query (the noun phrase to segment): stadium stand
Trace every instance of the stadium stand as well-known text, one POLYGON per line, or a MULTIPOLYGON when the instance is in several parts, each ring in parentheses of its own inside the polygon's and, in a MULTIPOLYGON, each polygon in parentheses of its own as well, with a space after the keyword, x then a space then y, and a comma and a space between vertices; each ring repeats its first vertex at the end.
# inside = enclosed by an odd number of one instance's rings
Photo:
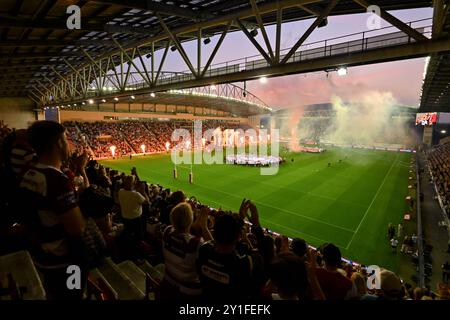
POLYGON ((439 195, 442 202, 443 208, 449 219, 450 209, 450 143, 445 145, 438 145, 427 152, 428 158, 429 167, 431 171, 434 178, 434 182, 436 185, 437 191, 439 195))
MULTIPOLYGON (((0 273, 8 275, 8 288, 1 293, 15 299, 42 298, 43 287, 46 299, 133 300, 154 299, 225 299, 230 298, 272 300, 404 300, 445 298, 448 288, 443 288, 439 295, 429 291, 406 286, 396 274, 388 270, 380 271, 380 290, 367 290, 366 285, 368 276, 365 266, 344 263, 339 248, 328 242, 316 250, 308 249, 304 239, 295 239, 291 243, 287 237, 275 234, 261 226, 257 207, 252 201, 244 199, 235 212, 214 209, 200 203, 194 198, 187 199, 182 191, 171 191, 163 186, 140 181, 136 169, 129 175, 103 167, 86 155, 90 146, 97 157, 106 154, 105 145, 97 138, 102 135, 111 135, 121 154, 138 152, 139 143, 147 143, 154 152, 163 151, 167 135, 173 128, 170 123, 161 124, 132 122, 102 123, 66 123, 65 127, 54 122, 37 121, 28 130, 29 143, 37 155, 24 164, 21 180, 15 181, 9 173, 11 169, 9 162, 2 161, 1 173, 2 189, 6 186, 17 192, 17 198, 1 198, 0 251, 0 273), (82 282, 80 290, 68 291, 62 278, 66 267, 72 263, 82 267, 82 282), (16 269, 8 268, 5 261, 18 258, 34 272, 27 278, 16 269), (69 158, 69 145, 64 132, 82 155, 69 158), (134 215, 132 220, 126 221, 131 211, 134 215)), ((449 148, 440 148, 430 152, 430 161, 440 161, 442 152, 449 156, 449 148)), ((437 173, 442 190, 448 187, 448 171, 437 173)), ((220 124, 211 122, 206 128, 213 128, 220 124)), ((9 129, 2 128, 3 136, 10 134, 9 129)), ((10 150, 3 149, 7 159, 10 150)))
MULTIPOLYGON (((68 121, 63 124, 67 129, 67 136, 77 151, 86 150, 91 153, 94 157, 99 158, 111 157, 111 153, 110 146, 116 146, 116 156, 119 157, 123 155, 142 153, 141 148, 141 144, 146 146, 145 153, 157 153, 166 152, 166 142, 171 141, 171 136, 174 129, 186 129, 192 132, 192 121, 127 121, 105 122, 78 122, 68 121)), ((211 120, 202 122, 202 128, 203 132, 210 129, 214 129, 223 127, 225 123, 218 121, 211 120)), ((233 129, 241 128, 245 130, 247 126, 234 123, 226 123, 226 129, 233 129)))

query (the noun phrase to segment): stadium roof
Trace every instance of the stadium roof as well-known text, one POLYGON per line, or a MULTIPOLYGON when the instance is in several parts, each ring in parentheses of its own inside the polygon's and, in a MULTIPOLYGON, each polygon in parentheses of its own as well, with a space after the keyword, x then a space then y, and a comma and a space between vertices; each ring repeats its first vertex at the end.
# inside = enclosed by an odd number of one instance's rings
MULTIPOLYGON (((199 24, 247 10, 251 10, 251 0, 175 0, 169 1, 123 0, 0 0, 0 96, 25 96, 35 81, 50 83, 60 80, 60 75, 75 70, 79 66, 103 54, 117 50, 116 44, 111 41, 111 33, 123 47, 164 32, 156 15, 162 16, 165 23, 172 30, 195 24, 199 24), (81 30, 68 30, 66 23, 68 16, 67 9, 71 4, 81 7, 81 30)), ((314 0, 303 2, 308 4, 298 6, 298 1, 288 0, 289 4, 283 11, 283 22, 312 18, 324 10, 331 0, 314 0)), ((433 1, 387 0, 374 0, 369 3, 378 5, 387 10, 430 7, 433 1)), ((362 0, 341 0, 330 14, 335 15, 366 12, 361 4, 362 0)), ((264 24, 275 24, 277 19, 276 11, 261 16, 264 24)), ((210 26, 204 36, 210 36, 222 32, 223 26, 210 26)), ((257 26, 256 17, 250 17, 245 20, 246 27, 251 28, 257 26)), ((258 6, 278 3, 277 1, 261 0, 256 2, 258 6)), ((197 38, 194 33, 191 38, 187 33, 181 41, 186 41, 197 38)), ((158 42, 156 49, 164 47, 165 42, 158 42)), ((231 31, 239 30, 238 26, 232 25, 231 31)))
MULTIPOLYGON (((450 96, 449 92, 450 84, 450 54, 435 54, 430 57, 428 63, 422 91, 421 103, 419 110, 421 112, 433 111, 440 112, 450 112, 450 96)), ((449 7, 447 6, 446 10, 444 7, 435 8, 433 22, 433 38, 444 37, 449 35, 450 29, 450 15, 448 11, 449 7)))

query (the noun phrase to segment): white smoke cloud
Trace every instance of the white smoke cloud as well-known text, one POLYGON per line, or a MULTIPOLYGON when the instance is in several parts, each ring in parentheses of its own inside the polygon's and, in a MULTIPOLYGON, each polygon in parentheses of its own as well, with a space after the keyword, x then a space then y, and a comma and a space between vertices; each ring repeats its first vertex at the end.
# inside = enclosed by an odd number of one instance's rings
POLYGON ((334 114, 333 118, 308 117, 303 108, 291 112, 287 120, 281 123, 282 132, 288 133, 290 137, 289 148, 294 152, 299 150, 299 141, 303 139, 310 139, 326 141, 338 144, 347 144, 373 146, 387 146, 406 147, 414 144, 414 138, 409 125, 410 119, 403 117, 392 117, 399 104, 390 92, 369 91, 362 94, 355 93, 346 103, 339 96, 333 95, 331 101, 334 114))

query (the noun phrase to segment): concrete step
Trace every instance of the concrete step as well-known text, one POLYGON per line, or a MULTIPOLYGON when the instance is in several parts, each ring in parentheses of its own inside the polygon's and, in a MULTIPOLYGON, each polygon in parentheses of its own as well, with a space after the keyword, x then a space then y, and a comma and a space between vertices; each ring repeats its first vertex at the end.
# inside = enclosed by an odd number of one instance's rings
POLYGON ((99 271, 103 274, 104 277, 112 287, 118 294, 119 300, 142 300, 145 296, 144 292, 139 289, 133 282, 110 258, 106 258, 101 266, 98 267, 99 271))
POLYGON ((147 273, 154 279, 161 282, 164 276, 164 270, 165 268, 163 264, 161 264, 156 267, 152 266, 148 261, 144 260, 136 265, 145 273, 147 273))
POLYGON ((98 284, 100 279, 102 280, 111 292, 116 300, 118 300, 119 296, 118 294, 111 285, 106 279, 100 271, 96 268, 91 270, 90 269, 90 274, 93 279, 95 280, 96 284, 98 284))
POLYGON ((127 260, 122 262, 118 264, 117 265, 122 272, 128 277, 141 292, 145 293, 146 291, 146 275, 136 264, 131 261, 127 260))

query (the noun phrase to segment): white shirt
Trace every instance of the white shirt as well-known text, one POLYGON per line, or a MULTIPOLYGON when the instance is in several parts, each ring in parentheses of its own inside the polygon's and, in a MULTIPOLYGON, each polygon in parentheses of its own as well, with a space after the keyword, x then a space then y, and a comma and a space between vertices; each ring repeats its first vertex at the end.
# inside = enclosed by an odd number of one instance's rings
POLYGON ((118 194, 119 198, 119 203, 121 208, 121 212, 122 218, 127 219, 134 219, 140 217, 142 214, 142 205, 145 201, 145 197, 140 194, 139 192, 135 191, 129 191, 124 189, 120 189, 118 194))

